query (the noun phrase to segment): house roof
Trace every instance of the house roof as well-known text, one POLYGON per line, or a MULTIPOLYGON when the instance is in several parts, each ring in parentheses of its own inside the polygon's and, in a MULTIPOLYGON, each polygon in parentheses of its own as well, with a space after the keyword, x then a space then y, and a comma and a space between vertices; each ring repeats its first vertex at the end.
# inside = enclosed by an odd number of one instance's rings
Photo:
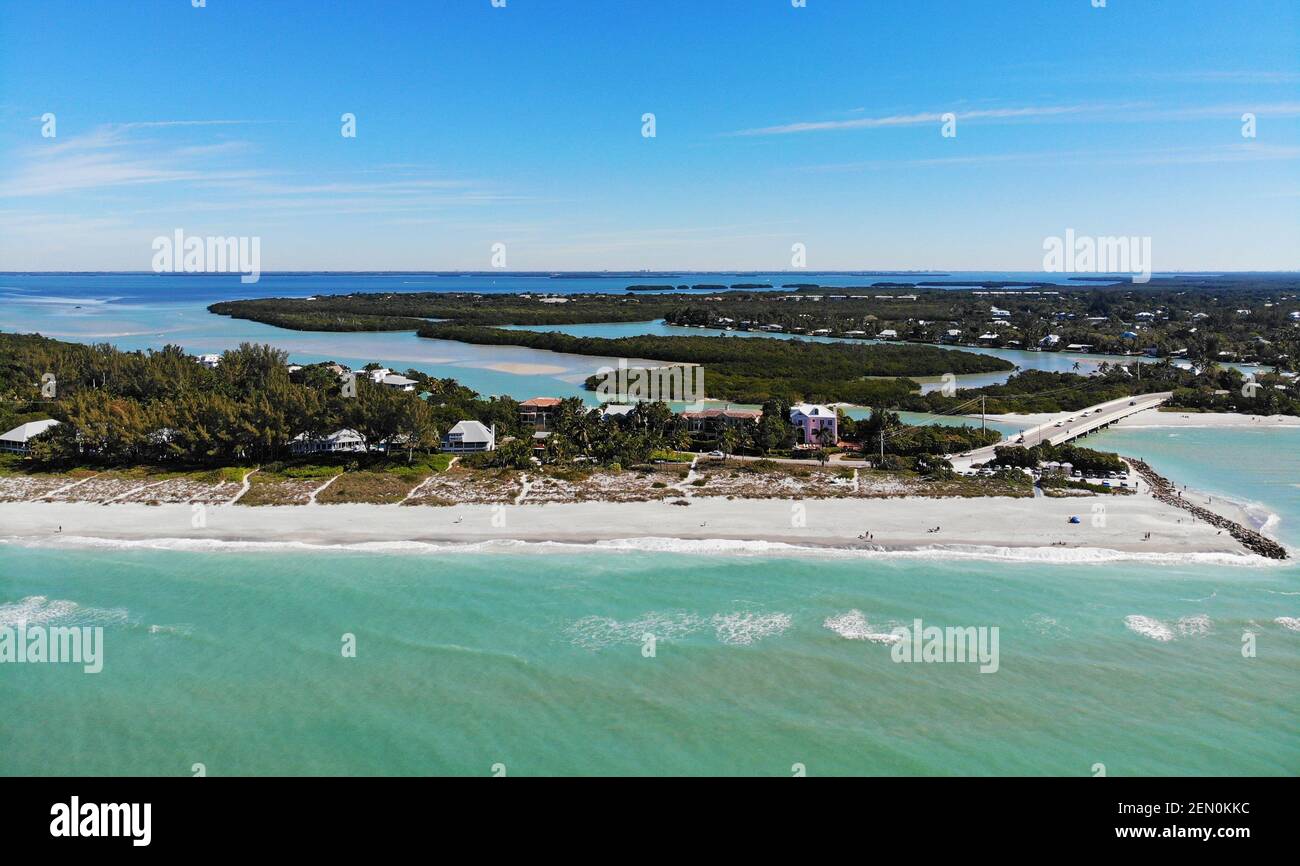
POLYGON ((791 406, 791 413, 798 412, 810 417, 829 417, 833 418, 837 417, 835 411, 827 406, 819 404, 810 404, 802 403, 791 406))
POLYGON ((356 430, 349 428, 345 428, 336 431, 330 435, 317 439, 310 436, 305 432, 299 434, 291 441, 314 441, 337 442, 366 442, 365 437, 356 430))
POLYGON ((24 423, 0 435, 0 440, 25 443, 34 437, 59 424, 57 420, 49 419, 24 423))
POLYGON ((549 397, 536 397, 522 402, 520 405, 535 408, 547 408, 559 405, 563 401, 559 398, 549 397))
POLYGON ((716 418, 723 417, 756 420, 762 416, 762 410, 716 409, 706 409, 701 411, 683 412, 682 416, 686 418, 716 418))
POLYGON ((461 420, 448 431, 448 437, 459 433, 463 442, 491 442, 494 438, 493 432, 481 422, 474 420, 461 420))
POLYGON ((393 374, 383 376, 383 384, 393 386, 406 387, 404 386, 417 384, 415 380, 399 375, 393 374))

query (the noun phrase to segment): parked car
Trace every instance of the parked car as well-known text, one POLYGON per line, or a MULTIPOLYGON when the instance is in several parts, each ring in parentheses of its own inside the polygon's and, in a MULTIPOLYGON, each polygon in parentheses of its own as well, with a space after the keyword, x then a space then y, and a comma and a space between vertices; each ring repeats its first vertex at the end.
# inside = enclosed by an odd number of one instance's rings
POLYGON ((711 458, 715 458, 724 459, 726 455, 720 450, 715 450, 708 453, 707 456, 711 458))

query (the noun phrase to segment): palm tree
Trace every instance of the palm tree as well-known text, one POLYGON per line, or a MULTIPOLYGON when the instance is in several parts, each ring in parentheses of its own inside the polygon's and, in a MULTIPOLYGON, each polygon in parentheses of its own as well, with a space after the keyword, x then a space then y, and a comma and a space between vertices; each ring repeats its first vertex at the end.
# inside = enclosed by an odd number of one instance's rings
POLYGON ((823 449, 828 447, 832 447, 837 444, 833 429, 828 426, 822 426, 819 430, 816 437, 819 443, 823 448, 818 450, 823 467, 830 455, 823 449))
POLYGON ((719 435, 718 439, 720 450, 722 450, 724 455, 724 463, 728 455, 734 452, 739 440, 739 436, 736 430, 730 426, 726 426, 719 435))

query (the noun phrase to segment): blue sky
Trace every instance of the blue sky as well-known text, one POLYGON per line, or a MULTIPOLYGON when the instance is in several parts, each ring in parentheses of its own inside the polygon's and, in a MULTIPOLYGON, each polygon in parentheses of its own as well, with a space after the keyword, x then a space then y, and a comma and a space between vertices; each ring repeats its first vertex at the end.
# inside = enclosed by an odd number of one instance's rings
POLYGON ((785 0, 508 0, 504 9, 483 0, 209 0, 203 9, 186 0, 0 0, 0 270, 148 270, 153 237, 173 234, 260 236, 263 269, 489 269, 492 244, 505 243, 509 269, 787 269, 793 243, 805 243, 809 268, 1038 270, 1044 238, 1065 233, 1151 236, 1155 269, 1300 269, 1300 5, 1293 0, 1108 0, 1104 9, 1087 0, 810 0, 800 9, 785 0), (1257 114, 1257 137, 1242 137, 1242 113, 1257 114), (345 111, 356 115, 356 138, 339 134, 345 111), (957 115, 956 137, 941 135, 944 112, 957 115), (645 112, 656 114, 656 137, 641 135, 645 112), (41 137, 45 113, 56 115, 56 137, 41 137))

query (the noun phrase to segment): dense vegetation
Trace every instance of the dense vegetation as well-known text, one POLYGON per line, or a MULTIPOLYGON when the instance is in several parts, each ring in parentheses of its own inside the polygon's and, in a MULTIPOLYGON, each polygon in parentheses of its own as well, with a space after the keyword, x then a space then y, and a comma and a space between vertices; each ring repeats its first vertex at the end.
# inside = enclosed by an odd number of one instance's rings
POLYGON ((869 345, 712 337, 637 336, 611 339, 580 337, 560 333, 506 330, 437 322, 419 328, 420 336, 479 344, 520 346, 574 354, 624 358, 645 358, 674 363, 695 363, 705 365, 705 389, 710 398, 758 404, 773 396, 792 401, 847 402, 868 405, 897 402, 919 387, 903 376, 1007 370, 1013 365, 993 357, 920 346, 869 345))
POLYGON ((910 395, 902 401, 903 409, 941 413, 978 411, 976 400, 982 397, 989 414, 1076 411, 1108 401, 1136 395, 1172 391, 1168 407, 1268 414, 1300 414, 1300 388, 1294 379, 1289 380, 1274 374, 1260 374, 1252 387, 1236 368, 1210 367, 1198 373, 1162 362, 1142 364, 1140 378, 1133 366, 1103 364, 1094 376, 1082 376, 1071 373, 1028 370, 1010 377, 1006 383, 969 389, 960 389, 951 397, 936 391, 923 395, 910 395))
POLYGON ((408 460, 417 452, 436 449, 439 433, 461 418, 475 418, 510 429, 517 424, 517 404, 509 398, 485 401, 450 380, 435 380, 410 370, 432 394, 427 402, 414 394, 373 385, 366 376, 358 377, 356 397, 345 397, 337 376, 320 364, 289 374, 286 354, 269 346, 245 344, 224 354, 217 369, 208 369, 174 345, 153 352, 121 352, 108 345, 69 344, 36 336, 0 334, 0 392, 4 429, 27 420, 50 417, 63 422, 38 439, 35 455, 44 462, 82 462, 127 463, 172 460, 195 464, 274 460, 288 455, 290 440, 301 433, 319 437, 343 428, 354 428, 372 443, 386 443, 408 460), (42 376, 54 374, 53 397, 41 393, 42 376))
MULTIPOLYGON (((675 449, 713 450, 754 455, 825 457, 825 452, 795 452, 787 400, 767 399, 761 419, 691 431, 685 419, 660 402, 640 404, 633 413, 604 419, 577 398, 566 399, 557 407, 542 449, 535 449, 531 429, 520 425, 518 403, 509 397, 485 399, 451 379, 434 379, 414 369, 405 374, 417 382, 418 392, 404 392, 372 384, 368 376, 357 375, 355 395, 349 396, 332 364, 317 364, 289 371, 286 354, 269 346, 246 344, 223 354, 216 369, 207 368, 175 346, 148 352, 122 352, 108 345, 69 344, 33 335, 0 334, 0 424, 6 429, 24 421, 53 417, 62 423, 35 440, 33 458, 45 465, 171 463, 206 467, 254 462, 293 477, 291 441, 298 435, 323 436, 342 428, 357 429, 380 454, 311 455, 311 460, 369 464, 380 458, 409 463, 422 454, 419 464, 427 467, 443 433, 463 418, 497 426, 498 451, 466 459, 472 465, 527 468, 535 457, 548 464, 585 463, 631 465, 658 459, 675 459, 675 449), (54 377, 51 394, 40 390, 46 373, 54 377)), ((942 465, 940 455, 992 443, 997 437, 970 427, 907 427, 892 412, 878 411, 860 422, 841 416, 841 439, 876 454, 883 434, 886 454, 905 461, 889 468, 942 465)))
POLYGON ((791 333, 825 332, 834 336, 873 336, 892 329, 904 341, 1059 351, 1074 343, 1104 354, 1139 354, 1185 358, 1198 363, 1242 361, 1294 369, 1294 359, 1300 356, 1300 322, 1291 317, 1300 309, 1300 278, 1272 275, 1157 279, 1139 288, 1127 283, 1081 287, 1041 286, 999 286, 984 290, 954 289, 935 292, 932 283, 880 283, 864 288, 803 287, 792 293, 731 294, 716 298, 685 298, 664 316, 672 324, 753 331, 765 327, 791 333), (995 306, 1007 315, 992 316, 995 306))
POLYGON ((604 294, 562 296, 518 294, 418 293, 374 293, 310 298, 275 298, 221 302, 208 306, 211 312, 297 330, 356 331, 413 330, 429 320, 453 320, 462 324, 495 325, 510 324, 531 325, 642 321, 661 318, 681 301, 652 295, 641 297, 604 294))
POLYGON ((1052 445, 1047 442, 1028 448, 1016 446, 999 447, 995 449, 995 457, 990 463, 996 466, 1023 468, 1032 468, 1051 462, 1070 463, 1072 468, 1086 474, 1098 472, 1126 471, 1126 464, 1115 454, 1068 444, 1052 445))

